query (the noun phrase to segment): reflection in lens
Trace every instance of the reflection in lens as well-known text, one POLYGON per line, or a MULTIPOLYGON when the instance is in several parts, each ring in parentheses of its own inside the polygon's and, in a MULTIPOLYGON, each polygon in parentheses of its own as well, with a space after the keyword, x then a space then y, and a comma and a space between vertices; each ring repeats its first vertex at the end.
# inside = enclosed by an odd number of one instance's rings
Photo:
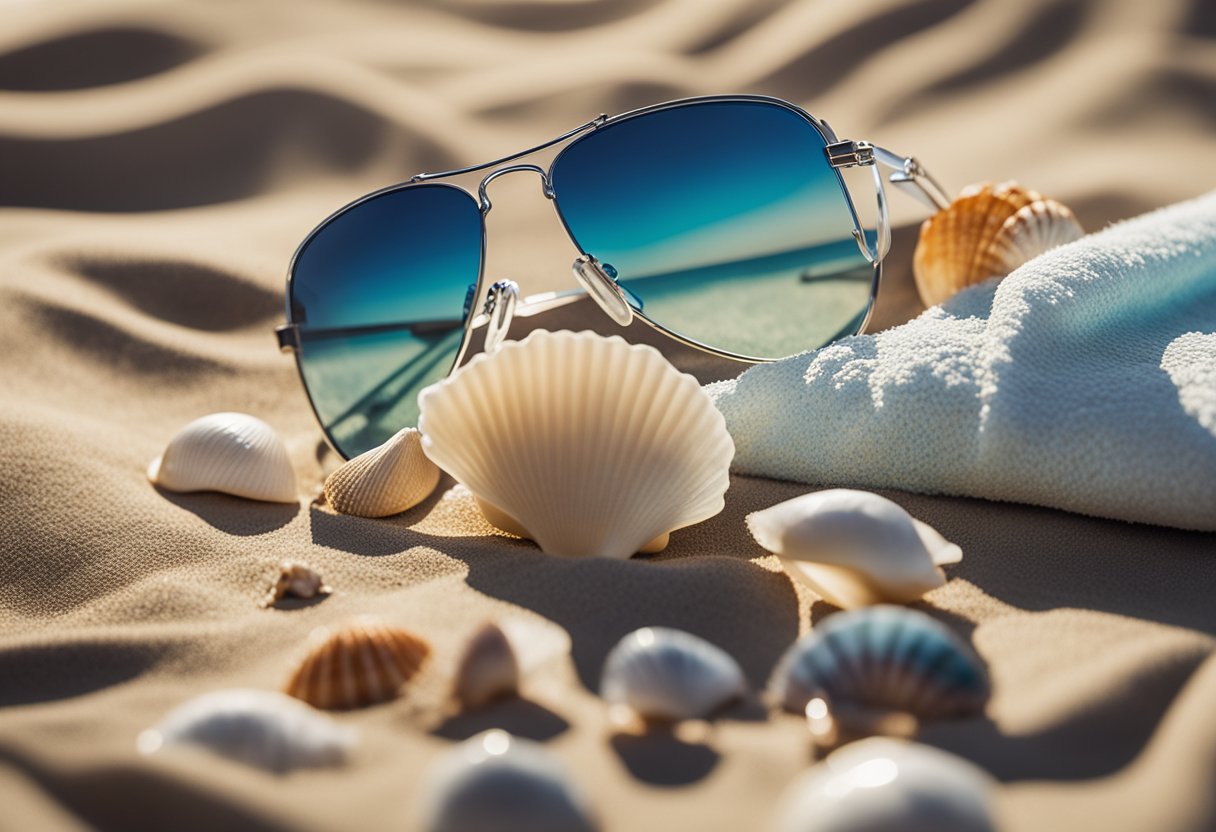
POLYGON ((745 357, 774 358, 812 348, 857 330, 869 306, 874 271, 856 246, 852 216, 838 176, 826 161, 824 136, 799 113, 773 102, 700 102, 648 113, 597 129, 569 145, 553 165, 552 182, 562 217, 581 249, 616 269, 619 282, 647 318, 680 335, 745 357))
POLYGON ((417 392, 446 375, 457 357, 480 270, 482 251, 482 218, 476 201, 465 191, 439 183, 405 187, 372 197, 335 216, 304 244, 294 264, 290 292, 292 320, 300 326, 299 367, 319 420, 337 449, 348 458, 378 445, 399 430, 417 423, 417 392))

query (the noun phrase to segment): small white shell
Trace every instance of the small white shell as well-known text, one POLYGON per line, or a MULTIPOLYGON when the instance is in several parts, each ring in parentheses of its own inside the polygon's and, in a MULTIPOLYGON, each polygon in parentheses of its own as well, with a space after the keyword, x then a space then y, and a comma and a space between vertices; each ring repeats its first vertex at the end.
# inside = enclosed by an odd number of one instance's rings
POLYGON ((886 738, 870 738, 844 746, 791 782, 780 805, 773 832, 873 832, 877 830, 897 830, 907 832, 995 832, 995 781, 985 771, 960 757, 927 745, 886 738))
POLYGON ((453 688, 453 696, 464 708, 475 708, 497 698, 513 695, 518 691, 520 670, 514 650, 507 636, 500 627, 492 622, 486 622, 471 638, 458 665, 453 688))
MULTIPOLYGON (((991 691, 984 665, 971 648, 949 628, 917 609, 884 605, 830 615, 788 649, 775 669, 770 687, 773 699, 793 713, 806 712, 817 740, 822 740, 821 734, 837 734, 835 721, 845 734, 856 735, 880 731, 887 717, 901 714, 909 717, 914 731, 917 721, 969 715, 982 709, 991 691), (816 714, 807 707, 820 699, 824 713, 816 714)), ((825 745, 835 744, 836 737, 827 735, 825 745)))
POLYGON ((513 737, 502 730, 494 729, 475 736, 447 752, 428 767, 421 789, 422 829, 427 832, 594 832, 598 825, 586 799, 568 778, 568 768, 537 743, 513 737))
POLYGON ((961 561, 961 548, 945 540, 935 529, 909 515, 902 507, 876 494, 846 489, 835 489, 806 494, 747 516, 749 530, 760 545, 779 556, 787 571, 833 605, 848 608, 885 602, 909 603, 946 583, 940 565, 961 561))
POLYGON ((202 417, 186 425, 170 441, 163 454, 151 463, 147 472, 148 480, 161 487, 176 492, 216 491, 254 500, 289 503, 297 502, 296 477, 284 442, 269 424, 249 414, 223 412, 202 417))
POLYGON ((535 330, 522 341, 505 343, 496 353, 478 355, 465 367, 419 394, 420 426, 427 455, 551 554, 628 557, 666 533, 704 520, 722 511, 734 447, 722 417, 694 377, 678 372, 653 348, 595 334, 535 330))
POLYGON ((353 729, 341 726, 329 717, 290 697, 270 691, 231 689, 203 694, 174 709, 158 725, 141 733, 136 746, 142 754, 150 755, 177 744, 195 744, 230 759, 278 773, 283 773, 297 768, 339 765, 358 736, 353 729))
POLYGON ((435 490, 441 471, 422 451, 420 433, 412 427, 400 431, 383 444, 348 461, 331 473, 324 483, 324 491, 328 502, 336 510, 344 514, 373 518, 390 516, 405 511, 421 502, 435 490))
POLYGON ((268 608, 287 596, 304 599, 310 599, 320 595, 329 595, 333 589, 325 584, 320 574, 305 564, 284 560, 278 567, 279 572, 273 585, 262 599, 261 607, 268 608))
POLYGON ((612 705, 623 705, 646 720, 673 721, 703 718, 730 702, 746 695, 747 685, 743 672, 734 658, 720 648, 699 637, 683 631, 664 627, 645 627, 628 634, 608 654, 602 675, 601 696, 612 705))

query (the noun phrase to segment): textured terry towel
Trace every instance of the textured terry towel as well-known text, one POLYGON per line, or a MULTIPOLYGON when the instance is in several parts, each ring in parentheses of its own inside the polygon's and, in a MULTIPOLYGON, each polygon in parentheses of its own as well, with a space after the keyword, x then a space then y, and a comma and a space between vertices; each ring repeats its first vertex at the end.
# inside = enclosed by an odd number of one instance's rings
POLYGON ((1050 506, 1091 515, 1202 530, 1216 530, 1216 197, 1216 192, 1125 222, 1038 257, 1000 281, 973 287, 903 325, 881 333, 853 337, 821 349, 749 369, 737 379, 708 386, 736 443, 736 471, 781 479, 961 495, 1050 506))

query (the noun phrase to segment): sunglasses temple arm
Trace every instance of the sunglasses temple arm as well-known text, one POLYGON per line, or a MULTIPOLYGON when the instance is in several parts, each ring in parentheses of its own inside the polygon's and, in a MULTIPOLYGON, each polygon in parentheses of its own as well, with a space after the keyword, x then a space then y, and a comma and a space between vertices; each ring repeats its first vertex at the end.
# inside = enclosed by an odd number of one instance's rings
POLYGON ((887 179, 898 188, 936 211, 948 207, 951 201, 938 181, 913 157, 905 157, 879 146, 871 145, 874 159, 881 165, 894 171, 887 179))

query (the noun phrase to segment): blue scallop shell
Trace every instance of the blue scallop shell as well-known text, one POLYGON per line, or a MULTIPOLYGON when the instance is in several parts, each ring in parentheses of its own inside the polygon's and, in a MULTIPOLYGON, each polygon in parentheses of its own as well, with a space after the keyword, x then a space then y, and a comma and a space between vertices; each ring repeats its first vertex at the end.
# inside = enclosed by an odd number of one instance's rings
POLYGON ((922 720, 965 715, 981 710, 990 695, 990 682, 982 662, 969 645, 943 624, 920 611, 903 607, 883 605, 833 614, 790 647, 779 662, 769 690, 785 709, 801 713, 812 698, 824 698, 829 705, 849 705, 868 710, 906 712, 922 720))

